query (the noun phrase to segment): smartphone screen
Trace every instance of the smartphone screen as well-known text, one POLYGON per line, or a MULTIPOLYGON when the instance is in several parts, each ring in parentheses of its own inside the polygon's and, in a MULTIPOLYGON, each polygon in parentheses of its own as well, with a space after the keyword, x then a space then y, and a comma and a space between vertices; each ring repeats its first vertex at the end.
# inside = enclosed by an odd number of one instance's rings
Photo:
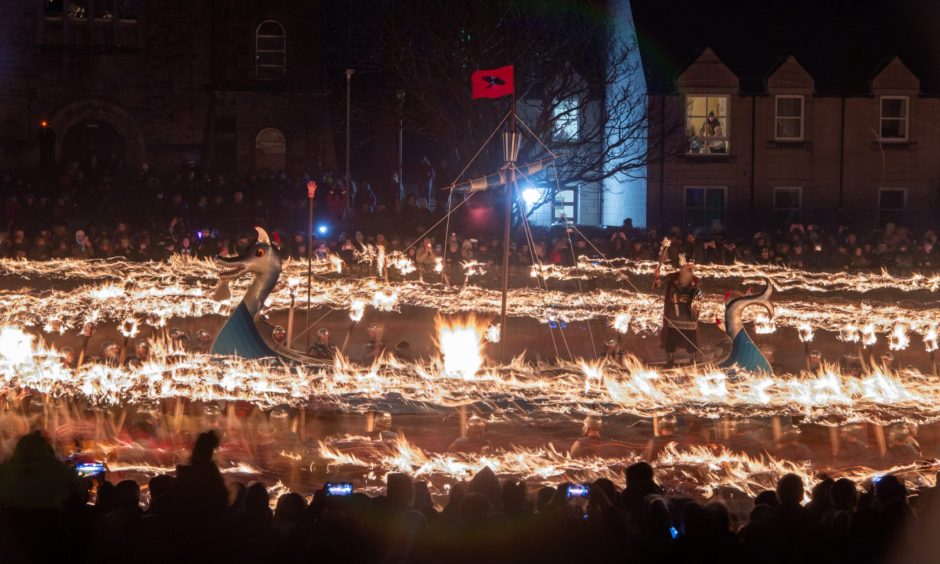
POLYGON ((326 495, 331 496, 350 496, 353 492, 353 487, 351 483, 327 483, 325 486, 326 495))
POLYGON ((570 500, 570 498, 586 498, 589 493, 589 485, 571 484, 568 489, 567 496, 570 500))
POLYGON ((93 477, 103 475, 106 470, 104 464, 99 462, 91 462, 87 463, 80 463, 75 466, 76 471, 78 475, 84 478, 87 477, 93 477))

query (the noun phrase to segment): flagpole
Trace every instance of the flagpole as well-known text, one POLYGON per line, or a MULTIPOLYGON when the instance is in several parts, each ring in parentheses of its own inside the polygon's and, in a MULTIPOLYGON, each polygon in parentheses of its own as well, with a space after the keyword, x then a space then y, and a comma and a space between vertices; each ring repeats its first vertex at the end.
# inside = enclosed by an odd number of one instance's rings
POLYGON ((515 182, 515 164, 518 154, 518 140, 516 136, 515 89, 513 84, 510 112, 510 128, 508 144, 504 142, 504 148, 509 177, 505 187, 505 202, 503 240, 502 281, 500 325, 500 356, 502 360, 507 361, 505 353, 506 349, 505 344, 507 337, 507 305, 509 274, 509 249, 512 207, 512 195, 515 182))

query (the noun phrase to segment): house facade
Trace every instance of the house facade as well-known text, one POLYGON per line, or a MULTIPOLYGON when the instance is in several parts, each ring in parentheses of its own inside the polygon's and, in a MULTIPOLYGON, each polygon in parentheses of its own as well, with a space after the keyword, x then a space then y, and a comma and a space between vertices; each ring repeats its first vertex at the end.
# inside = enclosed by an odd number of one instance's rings
POLYGON ((922 94, 919 80, 899 58, 888 59, 872 69, 865 91, 819 93, 815 79, 794 56, 783 57, 758 80, 739 78, 713 50, 706 48, 674 78, 674 88, 650 94, 650 146, 660 153, 648 165, 647 210, 651 225, 681 226, 708 231, 718 223, 737 231, 777 227, 793 223, 832 225, 837 222, 861 230, 880 227, 889 222, 919 226, 936 225, 940 189, 940 99, 922 94))
POLYGON ((130 168, 146 163, 163 170, 178 168, 187 161, 213 171, 241 173, 259 169, 302 171, 318 165, 330 167, 335 156, 326 108, 323 63, 320 3, 277 0, 262 3, 242 0, 11 0, 0 25, 5 47, 0 68, 0 168, 49 169, 94 158, 130 168))

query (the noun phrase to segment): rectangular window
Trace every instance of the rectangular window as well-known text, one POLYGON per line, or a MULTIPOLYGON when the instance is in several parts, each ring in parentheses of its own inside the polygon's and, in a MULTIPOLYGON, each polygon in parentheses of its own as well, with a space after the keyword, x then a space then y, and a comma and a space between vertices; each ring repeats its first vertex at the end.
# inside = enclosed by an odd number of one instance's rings
POLYGON ((897 223, 902 220, 906 207, 906 189, 900 188, 881 188, 879 192, 878 213, 879 229, 888 223, 897 223))
POLYGON ((880 139, 886 141, 906 141, 908 137, 909 98, 905 96, 882 96, 880 100, 880 139))
POLYGON ((785 227, 790 224, 799 222, 802 203, 802 187, 774 187, 773 192, 773 218, 777 226, 785 227))
POLYGON ((782 140, 799 141, 803 140, 804 131, 803 126, 804 104, 804 97, 801 95, 778 95, 775 99, 775 140, 782 140))
POLYGON ((729 153, 729 129, 728 96, 705 96, 691 95, 687 97, 687 113, 688 154, 698 155, 725 154, 729 153))
POLYGON ((693 229, 697 228, 708 229, 714 227, 716 223, 724 224, 725 218, 726 187, 686 187, 684 197, 684 219, 687 226, 693 229))
POLYGON ((571 189, 557 191, 553 203, 553 223, 562 223, 566 221, 576 223, 577 221, 577 203, 575 190, 571 189))
POLYGON ((579 140, 579 109, 577 100, 574 98, 568 98, 559 102, 554 109, 553 114, 554 123, 553 134, 553 140, 560 142, 573 142, 579 140))

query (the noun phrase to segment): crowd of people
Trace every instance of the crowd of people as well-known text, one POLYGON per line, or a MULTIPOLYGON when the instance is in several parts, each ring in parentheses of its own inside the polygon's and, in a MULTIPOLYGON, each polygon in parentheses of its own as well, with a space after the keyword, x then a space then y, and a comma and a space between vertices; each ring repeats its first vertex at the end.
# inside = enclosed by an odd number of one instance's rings
MULTIPOLYGON (((405 253, 421 268, 446 258, 449 271, 457 271, 462 262, 477 261, 493 271, 501 266, 502 244, 499 236, 478 237, 455 216, 448 235, 442 218, 446 205, 429 205, 427 198, 388 189, 375 191, 368 182, 356 183, 353 195, 332 173, 296 176, 263 172, 236 179, 185 168, 169 177, 155 175, 146 164, 134 172, 114 173, 94 160, 82 166, 72 162, 55 179, 31 180, 8 173, 0 174, 0 196, 3 202, 0 230, 0 257, 33 260, 124 257, 131 260, 161 260, 175 254, 203 257, 239 254, 253 241, 252 225, 268 226, 288 256, 307 256, 308 199, 305 186, 310 179, 318 184, 314 199, 315 223, 310 253, 339 255, 351 267, 359 250, 371 245, 405 253)), ((932 270, 940 266, 940 252, 935 231, 916 232, 889 223, 881 229, 859 234, 844 226, 826 230, 818 226, 792 223, 777 230, 754 233, 752 237, 732 236, 721 224, 703 228, 637 229, 627 219, 622 226, 599 230, 535 229, 531 241, 520 228, 510 245, 511 265, 529 266, 535 261, 570 266, 582 255, 633 260, 657 260, 664 235, 673 241, 668 257, 675 263, 680 252, 697 263, 728 264, 738 261, 804 268, 844 270, 849 269, 932 270)), ((489 206, 485 195, 475 196, 479 204, 489 206)))
POLYGON ((67 462, 57 458, 49 442, 38 431, 21 437, 11 457, 0 466, 0 552, 6 562, 94 561, 151 562, 378 562, 397 563, 470 562, 722 562, 915 562, 929 539, 939 505, 933 488, 910 492, 899 477, 884 474, 862 484, 823 476, 810 489, 796 473, 782 476, 774 489, 757 494, 746 520, 739 518, 720 501, 708 502, 672 495, 657 483, 653 467, 642 461, 626 468, 624 489, 603 478, 587 484, 563 484, 531 491, 523 481, 500 477, 486 467, 468 481, 450 484, 446 498, 435 504, 429 485, 401 473, 388 474, 385 491, 371 497, 346 485, 326 484, 308 499, 299 493, 286 493, 273 500, 263 483, 243 484, 225 479, 213 459, 220 438, 211 430, 197 436, 188 465, 179 465, 174 474, 155 475, 144 487, 129 479, 113 484, 99 476, 82 478, 67 462))

